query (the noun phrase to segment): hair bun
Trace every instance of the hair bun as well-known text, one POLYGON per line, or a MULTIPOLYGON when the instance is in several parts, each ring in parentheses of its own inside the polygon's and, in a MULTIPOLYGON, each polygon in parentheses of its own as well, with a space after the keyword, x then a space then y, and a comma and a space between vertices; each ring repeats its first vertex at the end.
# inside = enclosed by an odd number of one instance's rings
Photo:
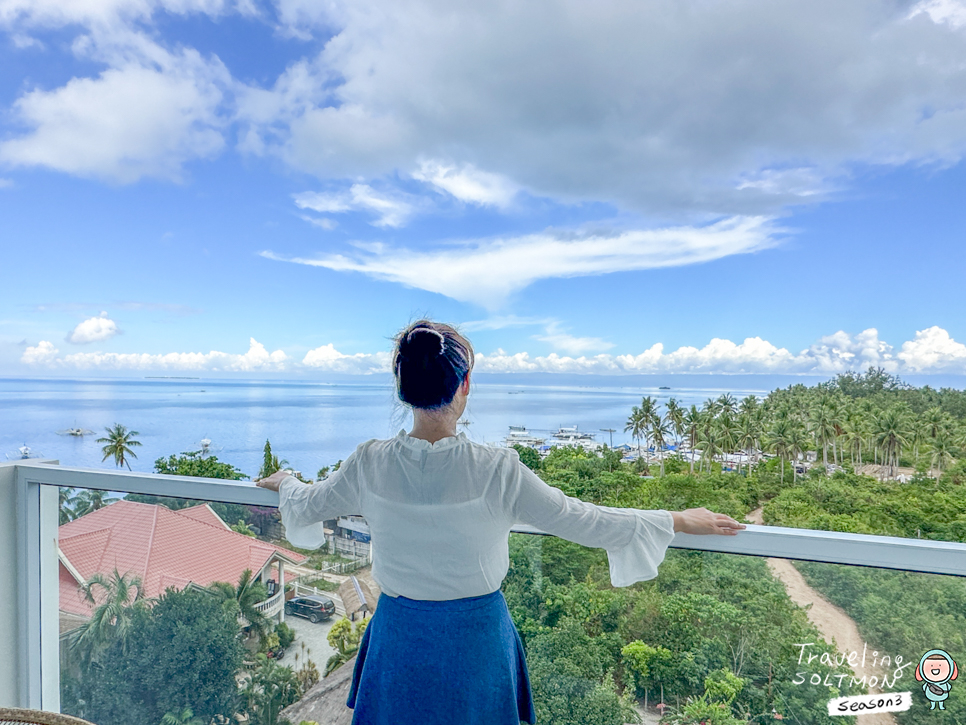
POLYGON ((400 350, 402 354, 409 358, 434 358, 443 354, 445 350, 445 337, 439 332, 429 327, 417 327, 408 334, 400 350))

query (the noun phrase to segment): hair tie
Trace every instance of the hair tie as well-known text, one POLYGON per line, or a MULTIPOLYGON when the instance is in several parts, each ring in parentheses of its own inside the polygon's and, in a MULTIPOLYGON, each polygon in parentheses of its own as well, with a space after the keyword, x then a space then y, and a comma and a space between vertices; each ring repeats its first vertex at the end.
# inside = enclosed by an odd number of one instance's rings
POLYGON ((436 336, 439 340, 439 350, 437 355, 441 355, 445 352, 446 346, 446 340, 443 334, 433 328, 425 327, 421 327, 411 330, 407 336, 406 341, 410 343, 412 342, 413 335, 420 332, 430 333, 436 336))

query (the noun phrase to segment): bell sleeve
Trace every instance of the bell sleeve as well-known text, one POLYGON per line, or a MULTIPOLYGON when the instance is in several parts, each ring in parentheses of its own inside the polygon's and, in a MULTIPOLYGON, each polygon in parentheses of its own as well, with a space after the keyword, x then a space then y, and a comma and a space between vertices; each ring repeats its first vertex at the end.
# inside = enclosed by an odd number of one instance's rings
POLYGON ((339 468, 323 481, 312 484, 306 484, 291 476, 284 478, 279 487, 279 507, 287 541, 299 548, 314 549, 321 547, 325 542, 323 522, 340 516, 363 513, 359 482, 359 449, 346 459, 339 468))
POLYGON ((511 524, 529 524, 547 533, 585 546, 605 549, 608 556, 611 583, 616 587, 628 586, 634 583, 655 578, 668 547, 675 535, 672 514, 664 510, 645 510, 599 506, 567 495, 560 490, 547 484, 521 462, 514 451, 508 462, 505 479, 505 499, 511 524))

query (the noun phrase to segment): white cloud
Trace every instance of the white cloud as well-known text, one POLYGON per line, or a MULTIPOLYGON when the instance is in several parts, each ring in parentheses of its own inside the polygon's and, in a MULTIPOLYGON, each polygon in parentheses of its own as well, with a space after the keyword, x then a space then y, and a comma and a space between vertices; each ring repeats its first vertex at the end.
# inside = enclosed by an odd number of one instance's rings
POLYGON ((921 14, 926 14, 934 23, 947 23, 954 28, 960 28, 966 25, 966 5, 958 0, 923 0, 915 5, 909 16, 911 18, 921 14))
MULTIPOLYGON (((347 192, 336 193, 304 192, 294 195, 296 206, 301 209, 307 209, 321 213, 343 213, 356 210, 364 210, 377 214, 377 219, 372 223, 379 227, 399 227, 405 224, 414 211, 413 205, 401 199, 378 193, 367 184, 353 184, 347 192)), ((318 223, 309 218, 302 217, 313 223, 318 223)), ((322 222, 320 226, 328 228, 322 222)))
POLYGON ((13 117, 29 131, 0 143, 0 160, 12 166, 42 166, 77 175, 95 177, 126 184, 145 177, 179 180, 186 161, 214 156, 224 145, 222 130, 226 123, 221 107, 231 76, 219 60, 205 60, 197 51, 187 48, 171 54, 140 33, 113 31, 81 36, 75 44, 75 52, 86 59, 110 65, 96 77, 75 77, 62 86, 51 90, 33 89, 14 102, 13 117))
POLYGON ((31 367, 38 366, 43 366, 52 364, 57 358, 58 351, 50 341, 41 341, 35 346, 30 346, 26 348, 21 358, 21 362, 31 367))
MULTIPOLYGON (((489 373, 537 372, 616 375, 666 373, 797 374, 832 375, 851 369, 861 371, 871 366, 880 366, 896 374, 966 374, 966 345, 955 341, 939 326, 916 332, 915 339, 902 343, 900 353, 893 355, 891 346, 880 340, 873 327, 854 335, 839 330, 796 354, 755 336, 738 343, 716 337, 702 347, 684 346, 668 352, 660 342, 637 354, 584 354, 585 350, 562 355, 555 352, 544 356, 534 356, 526 352, 509 353, 501 349, 488 353, 477 353, 475 371, 489 373)), ((247 354, 217 352, 153 354, 92 352, 63 355, 47 340, 26 348, 20 362, 32 368, 123 370, 266 371, 310 371, 365 375, 390 371, 390 352, 344 354, 329 343, 308 351, 300 362, 291 360, 281 349, 270 353, 252 338, 247 354)))
MULTIPOLYGON (((774 215, 782 206, 828 195, 858 166, 958 162, 966 153, 966 111, 961 102, 966 76, 966 5, 960 0, 924 0, 906 4, 886 0, 711 3, 688 0, 574 2, 454 5, 438 0, 275 1, 273 5, 282 38, 318 38, 321 51, 298 59, 265 88, 234 81, 216 58, 203 60, 194 49, 163 50, 167 29, 154 23, 161 15, 253 16, 262 11, 250 0, 0 0, 0 25, 23 51, 34 53, 34 30, 67 29, 78 57, 108 66, 97 77, 75 77, 59 88, 29 90, 11 109, 27 131, 0 144, 0 158, 9 164, 47 166, 64 172, 126 182, 147 176, 177 180, 186 161, 217 155, 232 120, 243 152, 274 155, 325 180, 367 180, 414 176, 464 202, 505 208, 518 189, 560 202, 600 201, 681 221, 729 216, 774 215)), ((378 193, 367 207, 384 226, 400 226, 410 212, 378 193)))
POLYGON ((416 179, 428 183, 461 201, 486 206, 507 207, 519 189, 511 181, 500 175, 482 171, 469 164, 458 167, 454 164, 447 164, 437 160, 424 160, 412 175, 416 179))
POLYGON ((263 152, 277 153, 295 167, 328 178, 375 178, 413 173, 470 202, 506 198, 462 171, 474 167, 536 195, 563 201, 607 201, 629 209, 679 217, 691 212, 731 215, 772 214, 787 203, 799 203, 835 188, 857 164, 954 163, 966 154, 966 113, 961 102, 966 75, 966 47, 957 31, 964 5, 954 0, 924 0, 912 14, 908 5, 887 0, 714 3, 672 0, 632 4, 617 0, 588 4, 565 0, 536 4, 451 4, 438 0, 363 0, 322 4, 296 0, 278 0, 279 16, 291 35, 330 37, 319 55, 293 63, 293 78, 266 92, 257 106, 277 113, 245 116, 263 152), (429 161, 455 171, 442 174, 424 166, 429 161))
POLYGON ((5 188, 10 188, 14 185, 12 180, 4 178, 0 178, 0 189, 5 188))
POLYGON ((285 370, 288 366, 288 357, 281 349, 269 353, 263 345, 252 338, 249 349, 244 355, 214 351, 207 353, 174 353, 160 354, 138 353, 105 353, 99 352, 77 353, 61 356, 50 342, 42 341, 35 347, 28 347, 21 358, 21 362, 32 367, 40 366, 73 369, 130 370, 175 370, 248 372, 255 371, 269 372, 285 370))
POLYGON ((640 354, 581 356, 530 356, 527 352, 510 354, 501 350, 489 355, 477 354, 476 369, 482 372, 538 372, 616 374, 683 373, 709 373, 834 374, 851 369, 861 371, 871 366, 883 367, 890 372, 925 373, 940 372, 966 374, 966 345, 953 341, 943 328, 935 327, 917 333, 915 340, 904 343, 900 354, 893 356, 891 346, 879 340, 877 331, 871 328, 855 335, 840 331, 824 338, 797 354, 757 337, 744 339, 741 343, 715 338, 702 348, 684 346, 666 353, 663 344, 657 343, 640 354))
POLYGON ((67 336, 67 341, 74 344, 86 344, 108 340, 117 335, 119 331, 115 322, 107 317, 107 313, 102 311, 101 316, 88 319, 78 324, 67 336))
POLYGON ((241 3, 227 2, 223 0, 72 0, 68 2, 61 0, 3 0, 0 4, 0 24, 21 24, 31 27, 62 27, 72 25, 109 27, 137 20, 148 20, 154 13, 163 12, 180 15, 201 13, 218 16, 233 6, 241 7, 241 3))
POLYGON ((937 326, 917 332, 914 340, 905 342, 897 356, 909 370, 917 372, 929 372, 940 371, 960 373, 966 372, 966 345, 953 340, 947 331, 937 326))
POLYGON ((314 258, 286 258, 271 252, 261 253, 268 258, 347 272, 359 272, 375 278, 437 293, 462 301, 472 302, 487 308, 499 308, 514 293, 542 279, 596 275, 615 272, 660 268, 705 262, 736 254, 753 252, 773 246, 775 231, 764 217, 728 219, 706 227, 686 227, 607 233, 566 234, 549 232, 512 238, 480 241, 425 251, 392 248, 382 245, 371 251, 360 248, 351 255, 331 255, 314 258))
POLYGON ((331 343, 308 351, 302 361, 303 365, 328 372, 359 374, 366 374, 376 372, 387 372, 390 368, 390 354, 385 352, 375 353, 359 353, 351 355, 340 353, 331 343))

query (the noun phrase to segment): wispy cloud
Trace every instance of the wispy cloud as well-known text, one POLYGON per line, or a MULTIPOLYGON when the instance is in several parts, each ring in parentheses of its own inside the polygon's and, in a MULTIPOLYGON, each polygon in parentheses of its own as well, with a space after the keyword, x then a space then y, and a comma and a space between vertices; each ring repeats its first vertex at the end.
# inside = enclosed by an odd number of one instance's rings
POLYGON ((14 184, 12 180, 4 178, 0 178, 0 189, 7 188, 12 188, 14 184))
POLYGON ((199 314, 201 310, 183 304, 130 301, 121 301, 65 302, 43 303, 32 305, 28 308, 35 312, 49 312, 53 311, 85 314, 93 310, 106 307, 128 311, 143 312, 163 312, 181 316, 199 314))
POLYGON ((598 337, 581 336, 574 336, 564 329, 560 323, 554 321, 547 325, 544 334, 533 335, 533 339, 546 343, 554 349, 570 355, 580 355, 592 352, 601 352, 614 348, 615 344, 598 337))
POLYGON ((778 232, 765 217, 734 217, 706 227, 681 227, 608 233, 545 233, 473 242, 430 250, 416 250, 381 246, 375 252, 360 248, 351 254, 328 255, 312 258, 283 256, 270 251, 261 252, 266 258, 346 272, 358 272, 374 278, 436 293, 491 309, 502 307, 511 295, 542 279, 585 276, 686 265, 710 261, 731 255, 754 252, 774 246, 778 232))
POLYGON ((479 170, 471 164, 458 165, 437 160, 425 160, 420 163, 419 169, 412 174, 413 178, 423 181, 461 201, 482 206, 507 207, 512 201, 518 190, 518 186, 504 176, 479 170))
MULTIPOLYGON (((304 192, 294 195, 295 205, 301 209, 307 209, 320 213, 336 214, 359 210, 367 211, 376 215, 377 219, 371 223, 378 227, 401 227, 408 221, 415 209, 414 205, 400 198, 378 192, 366 184, 354 184, 347 191, 335 193, 313 192, 304 192)), ((308 221, 316 223, 325 228, 323 219, 317 222, 310 218, 302 217, 308 221)))
POLYGON ((520 316, 511 314, 491 316, 485 319, 465 322, 458 325, 461 331, 469 333, 477 331, 490 331, 516 327, 549 325, 557 321, 552 318, 520 316))

